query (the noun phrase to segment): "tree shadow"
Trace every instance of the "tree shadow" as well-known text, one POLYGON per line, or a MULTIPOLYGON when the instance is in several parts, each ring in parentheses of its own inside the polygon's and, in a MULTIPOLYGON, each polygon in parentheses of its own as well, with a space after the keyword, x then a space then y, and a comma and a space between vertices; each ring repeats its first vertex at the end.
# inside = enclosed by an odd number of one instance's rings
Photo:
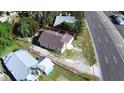
POLYGON ((32 42, 32 44, 39 46, 40 46, 40 43, 38 41, 39 38, 42 33, 43 32, 39 32, 38 36, 33 37, 32 42))
POLYGON ((2 58, 0 58, 1 62, 4 72, 4 73, 8 75, 12 81, 16 81, 16 80, 12 74, 8 69, 4 63, 2 58))
POLYGON ((13 29, 12 33, 16 36, 18 36, 22 37, 24 36, 20 33, 19 28, 20 24, 18 23, 16 23, 13 28, 13 29))

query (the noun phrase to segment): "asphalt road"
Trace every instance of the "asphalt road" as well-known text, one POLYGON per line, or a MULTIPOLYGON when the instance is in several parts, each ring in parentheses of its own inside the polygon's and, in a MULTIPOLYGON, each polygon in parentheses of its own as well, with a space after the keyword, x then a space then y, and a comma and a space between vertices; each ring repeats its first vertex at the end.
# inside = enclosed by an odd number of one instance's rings
POLYGON ((115 81, 124 80, 124 63, 121 56, 120 55, 114 42, 110 35, 109 35, 107 27, 104 24, 104 19, 101 20, 98 15, 97 12, 89 11, 87 12, 85 12, 86 21, 87 21, 89 29, 90 29, 90 32, 94 41, 94 44, 97 54, 100 66, 103 80, 108 81, 115 81))
MULTIPOLYGON (((124 25, 118 25, 113 23, 119 32, 122 36, 124 39, 124 25)), ((112 11, 104 11, 104 12, 109 19, 111 20, 110 16, 114 14, 114 12, 112 11)))

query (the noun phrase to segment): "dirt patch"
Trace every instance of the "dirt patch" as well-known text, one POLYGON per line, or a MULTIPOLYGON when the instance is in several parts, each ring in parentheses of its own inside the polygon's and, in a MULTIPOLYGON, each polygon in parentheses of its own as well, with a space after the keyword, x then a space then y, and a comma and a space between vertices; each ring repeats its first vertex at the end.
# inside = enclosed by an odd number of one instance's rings
POLYGON ((57 79, 57 81, 67 81, 69 80, 62 75, 60 75, 57 79))

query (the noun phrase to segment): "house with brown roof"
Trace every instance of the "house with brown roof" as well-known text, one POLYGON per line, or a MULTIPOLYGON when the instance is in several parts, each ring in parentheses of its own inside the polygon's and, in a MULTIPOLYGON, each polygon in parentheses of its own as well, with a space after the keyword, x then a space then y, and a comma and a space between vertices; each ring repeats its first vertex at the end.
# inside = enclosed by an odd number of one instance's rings
POLYGON ((69 49, 74 38, 73 37, 73 36, 67 33, 62 34, 58 32, 56 32, 49 30, 44 30, 46 31, 42 32, 41 36, 40 36, 38 41, 40 44, 40 45, 49 49, 55 50, 62 53, 66 50, 64 49, 69 49))

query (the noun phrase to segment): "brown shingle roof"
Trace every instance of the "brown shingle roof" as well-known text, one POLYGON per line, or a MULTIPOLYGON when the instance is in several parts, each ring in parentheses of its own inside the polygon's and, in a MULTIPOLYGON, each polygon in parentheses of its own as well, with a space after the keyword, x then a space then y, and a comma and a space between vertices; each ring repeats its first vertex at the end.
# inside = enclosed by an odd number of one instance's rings
POLYGON ((38 41, 39 42, 44 44, 51 45, 54 47, 62 49, 61 48, 63 47, 64 43, 68 43, 69 41, 72 37, 72 36, 66 33, 65 35, 64 33, 64 35, 57 32, 51 31, 52 30, 47 30, 43 32, 42 33, 38 41))

